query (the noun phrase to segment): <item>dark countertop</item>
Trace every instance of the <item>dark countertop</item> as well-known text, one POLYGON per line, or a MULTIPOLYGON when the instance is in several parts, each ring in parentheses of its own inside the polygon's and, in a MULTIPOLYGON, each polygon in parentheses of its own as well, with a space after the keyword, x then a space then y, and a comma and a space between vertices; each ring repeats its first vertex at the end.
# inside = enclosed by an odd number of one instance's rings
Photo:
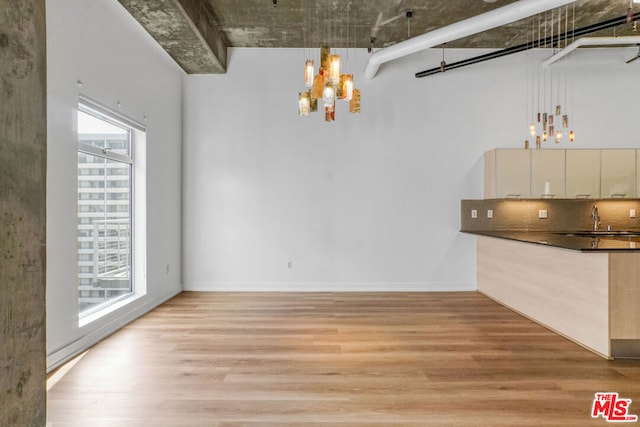
POLYGON ((561 248, 586 252, 640 251, 640 231, 620 232, 615 232, 611 233, 605 232, 591 233, 583 231, 568 232, 556 231, 474 231, 462 230, 462 232, 517 241, 561 248))

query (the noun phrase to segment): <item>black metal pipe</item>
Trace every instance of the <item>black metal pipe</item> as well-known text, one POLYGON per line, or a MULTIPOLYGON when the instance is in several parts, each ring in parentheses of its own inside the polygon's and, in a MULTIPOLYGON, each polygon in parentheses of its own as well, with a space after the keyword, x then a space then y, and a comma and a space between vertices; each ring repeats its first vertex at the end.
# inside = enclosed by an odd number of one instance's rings
MULTIPOLYGON (((625 15, 616 18, 576 29, 568 33, 554 35, 531 42, 518 45, 474 57, 459 61, 450 64, 446 64, 443 71, 441 66, 436 67, 416 73, 414 77, 419 78, 428 76, 458 68, 501 57, 528 50, 537 47, 550 45, 557 48, 558 43, 572 37, 579 37, 599 31, 621 25, 629 22, 629 16, 625 15)), ((631 23, 640 19, 640 13, 635 13, 631 19, 631 23)))

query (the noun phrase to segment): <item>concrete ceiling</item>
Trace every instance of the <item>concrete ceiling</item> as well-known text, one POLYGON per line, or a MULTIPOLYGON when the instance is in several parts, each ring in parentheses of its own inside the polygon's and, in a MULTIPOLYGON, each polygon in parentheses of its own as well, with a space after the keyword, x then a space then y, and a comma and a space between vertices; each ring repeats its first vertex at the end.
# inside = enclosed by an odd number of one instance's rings
MULTIPOLYGON (((516 0, 496 0, 492 2, 481 0, 278 0, 274 7, 274 0, 118 0, 165 49, 187 73, 224 73, 226 69, 226 48, 231 47, 270 47, 283 48, 318 47, 324 44, 333 47, 353 47, 366 48, 372 46, 376 50, 511 3, 516 0), (411 17, 407 19, 407 11, 411 11, 411 17)), ((448 43, 448 48, 504 48, 528 42, 533 28, 551 19, 551 12, 448 43)), ((575 4, 575 29, 627 14, 631 0, 577 0, 575 4)), ((593 35, 640 35, 640 30, 636 33, 629 23, 593 35)), ((563 15, 568 10, 568 30, 572 28, 574 6, 561 7, 563 15)), ((640 12, 640 4, 634 4, 634 12, 640 12)))

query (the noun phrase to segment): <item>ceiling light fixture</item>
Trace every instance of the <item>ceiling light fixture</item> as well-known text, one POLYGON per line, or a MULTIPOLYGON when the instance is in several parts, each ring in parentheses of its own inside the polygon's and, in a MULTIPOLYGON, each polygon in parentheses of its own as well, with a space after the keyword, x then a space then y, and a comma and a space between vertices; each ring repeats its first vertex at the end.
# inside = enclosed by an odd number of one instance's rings
MULTIPOLYGON (((529 134, 535 141, 536 150, 541 148, 541 142, 545 142, 549 139, 553 139, 556 143, 560 143, 566 135, 571 143, 575 140, 575 132, 569 128, 569 117, 567 113, 568 95, 568 72, 566 67, 554 74, 547 65, 548 60, 543 63, 541 69, 536 63, 535 58, 532 54, 532 72, 527 74, 529 81, 527 85, 527 116, 532 115, 532 120, 528 127, 529 134), (537 108, 533 107, 537 102, 537 108)), ((555 55, 555 48, 562 49, 561 40, 565 42, 564 49, 567 50, 567 41, 574 38, 575 28, 575 4, 572 11, 571 30, 569 26, 569 7, 560 8, 551 11, 550 16, 545 11, 544 18, 538 15, 536 29, 536 18, 532 19, 532 30, 531 34, 532 48, 552 48, 555 55), (547 38, 547 30, 551 32, 547 38), (540 38, 543 33, 545 38, 540 38)), ((525 147, 529 146, 528 138, 525 142, 525 147)))
MULTIPOLYGON (((299 93, 298 110, 299 115, 306 116, 318 110, 318 100, 321 99, 325 112, 325 121, 335 121, 336 100, 349 101, 349 111, 353 113, 360 112, 360 91, 354 87, 353 73, 341 73, 341 68, 347 68, 341 61, 340 54, 332 53, 330 46, 324 45, 320 47, 320 66, 316 75, 313 59, 305 59, 304 82, 308 90, 299 93)), ((350 26, 349 17, 350 1, 347 6, 347 33, 346 50, 348 67, 349 39, 350 26)))
POLYGON ((305 86, 307 87, 311 87, 313 86, 314 74, 314 61, 309 59, 307 59, 305 66, 305 86))

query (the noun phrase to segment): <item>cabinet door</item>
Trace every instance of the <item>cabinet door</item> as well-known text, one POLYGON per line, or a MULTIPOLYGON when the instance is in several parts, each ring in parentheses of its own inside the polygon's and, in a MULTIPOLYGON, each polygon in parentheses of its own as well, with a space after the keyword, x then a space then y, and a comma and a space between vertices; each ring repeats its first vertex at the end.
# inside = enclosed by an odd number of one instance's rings
POLYGON ((633 198, 636 192, 635 187, 636 149, 605 149, 601 151, 601 198, 633 198))
POLYGON ((600 198, 600 154, 601 150, 585 150, 578 149, 574 150, 566 150, 566 198, 600 198))
POLYGON ((496 151, 495 168, 496 198, 502 198, 515 197, 524 198, 531 198, 530 185, 531 161, 530 150, 520 149, 501 149, 496 151))
POLYGON ((565 198, 565 150, 559 149, 548 149, 546 150, 533 150, 531 153, 531 198, 565 198))

